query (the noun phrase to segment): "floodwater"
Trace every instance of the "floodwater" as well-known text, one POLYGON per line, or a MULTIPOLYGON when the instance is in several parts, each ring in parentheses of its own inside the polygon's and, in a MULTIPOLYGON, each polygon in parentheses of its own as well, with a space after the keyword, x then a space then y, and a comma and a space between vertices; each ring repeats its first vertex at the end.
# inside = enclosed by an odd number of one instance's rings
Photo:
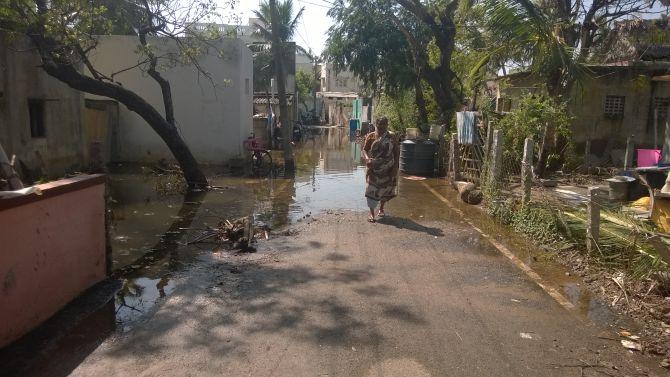
MULTIPOLYGON (((211 251, 213 246, 209 244, 186 245, 208 227, 214 227, 223 219, 233 219, 253 214, 256 221, 277 229, 301 221, 314 214, 331 209, 367 210, 363 195, 365 171, 361 158, 360 146, 355 142, 346 129, 330 128, 313 135, 296 148, 297 173, 294 179, 268 178, 259 179, 224 176, 215 177, 212 182, 218 189, 212 191, 186 194, 161 193, 161 177, 132 173, 113 174, 111 187, 113 220, 112 225, 113 270, 123 271, 123 288, 116 296, 116 320, 122 330, 127 330, 149 313, 157 301, 165 298, 174 288, 173 276, 186 268, 205 251, 211 251)), ((566 270, 550 260, 547 253, 473 207, 453 201, 487 233, 497 235, 525 262, 558 288, 577 308, 584 316, 602 325, 612 325, 616 318, 607 305, 594 298, 581 285, 579 278, 566 274, 566 270)), ((415 219, 455 221, 454 214, 435 203, 435 198, 417 182, 400 179, 398 202, 415 203, 397 210, 397 215, 415 219)), ((445 190, 446 182, 438 178, 422 181, 439 190, 445 190)), ((487 242, 481 241, 483 248, 492 248, 487 242)))
POLYGON ((191 264, 203 251, 212 251, 212 244, 187 244, 209 227, 215 227, 225 219, 231 220, 253 214, 256 221, 266 224, 274 230, 303 220, 309 216, 330 209, 365 210, 364 189, 365 169, 362 163, 360 147, 344 128, 318 129, 296 148, 297 171, 294 179, 216 176, 210 181, 217 189, 210 191, 185 194, 167 193, 162 189, 170 178, 135 172, 121 171, 111 174, 111 236, 113 269, 122 275, 123 287, 116 297, 116 319, 122 329, 128 329, 149 312, 157 301, 169 295, 173 288, 173 276, 191 264))
MULTIPOLYGON (((215 227, 223 219, 234 219, 253 214, 256 221, 267 224, 272 230, 286 227, 329 209, 367 210, 363 194, 365 171, 361 158, 360 148, 345 129, 330 128, 309 137, 296 148, 297 173, 294 179, 215 176, 211 183, 218 188, 207 192, 192 192, 185 195, 163 190, 170 178, 120 168, 111 174, 110 201, 111 219, 110 229, 114 275, 122 280, 122 288, 115 296, 113 307, 107 306, 98 315, 108 319, 104 336, 108 336, 112 331, 108 325, 110 321, 117 332, 126 332, 150 318, 156 304, 170 295, 179 281, 179 277, 202 256, 212 251, 213 244, 187 244, 209 227, 215 227)), ((616 318, 604 304, 592 298, 576 277, 566 275, 566 270, 546 258, 546 252, 532 245, 524 238, 501 226, 477 209, 454 200, 454 204, 458 206, 486 232, 495 235, 537 272, 562 291, 584 316, 603 326, 612 326, 616 318)), ((391 208, 395 215, 417 220, 463 221, 451 211, 440 204, 421 183, 425 183, 442 192, 448 192, 443 179, 429 179, 419 182, 401 178, 397 202, 410 204, 391 208)), ((469 241, 478 243, 484 249, 493 247, 480 237, 469 241)), ((86 347, 95 347, 101 339, 93 339, 86 347)), ((92 330, 80 329, 83 334, 92 330)))

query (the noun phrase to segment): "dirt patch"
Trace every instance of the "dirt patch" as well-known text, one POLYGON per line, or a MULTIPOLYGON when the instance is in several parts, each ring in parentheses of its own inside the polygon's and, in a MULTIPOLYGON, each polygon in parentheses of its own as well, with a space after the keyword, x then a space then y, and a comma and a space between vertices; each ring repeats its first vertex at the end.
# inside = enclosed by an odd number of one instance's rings
POLYGON ((631 329, 619 328, 620 340, 637 342, 641 345, 641 352, 664 357, 663 366, 670 369, 670 298, 666 289, 661 287, 657 281, 652 279, 634 280, 619 272, 601 267, 598 262, 576 252, 556 252, 556 260, 570 269, 581 278, 591 293, 606 303, 618 314, 627 316, 633 319, 640 328, 631 329))

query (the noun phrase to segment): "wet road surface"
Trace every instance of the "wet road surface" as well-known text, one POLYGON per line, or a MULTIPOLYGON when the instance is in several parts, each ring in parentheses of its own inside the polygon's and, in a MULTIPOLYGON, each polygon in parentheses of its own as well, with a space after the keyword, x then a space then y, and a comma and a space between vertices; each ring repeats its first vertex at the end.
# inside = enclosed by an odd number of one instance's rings
MULTIPOLYGON (((388 205, 389 218, 375 225, 365 222, 364 175, 358 147, 340 130, 333 130, 304 144, 298 153, 299 171, 295 180, 218 177, 214 183, 223 189, 185 196, 156 193, 157 179, 137 174, 115 174, 112 190, 114 219, 112 244, 115 269, 130 268, 112 306, 98 313, 113 329, 85 344, 70 347, 81 355, 68 368, 57 368, 59 357, 47 358, 33 375, 121 376, 130 375, 370 376, 566 376, 639 375, 650 367, 652 375, 663 375, 654 362, 623 351, 612 334, 620 319, 580 288, 580 282, 549 261, 542 252, 473 209, 454 202, 486 232, 499 239, 578 307, 567 312, 498 252, 457 213, 446 208, 422 184, 427 183, 448 197, 454 197, 442 180, 400 180, 399 196, 388 205), (299 230, 298 235, 262 241, 257 254, 241 255, 213 251, 211 247, 184 244, 207 226, 214 226, 223 218, 234 218, 250 214, 274 227, 285 226, 299 230)), ((90 333, 92 324, 79 330, 81 334, 90 333)))

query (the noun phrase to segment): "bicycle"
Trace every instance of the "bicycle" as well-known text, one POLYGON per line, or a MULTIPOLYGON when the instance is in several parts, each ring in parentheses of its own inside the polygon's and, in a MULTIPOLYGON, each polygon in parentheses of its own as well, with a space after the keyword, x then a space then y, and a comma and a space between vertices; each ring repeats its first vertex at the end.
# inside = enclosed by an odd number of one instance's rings
POLYGON ((252 136, 243 142, 244 146, 247 151, 251 153, 251 170, 253 175, 258 176, 265 176, 272 172, 273 164, 269 148, 268 150, 261 140, 252 136))

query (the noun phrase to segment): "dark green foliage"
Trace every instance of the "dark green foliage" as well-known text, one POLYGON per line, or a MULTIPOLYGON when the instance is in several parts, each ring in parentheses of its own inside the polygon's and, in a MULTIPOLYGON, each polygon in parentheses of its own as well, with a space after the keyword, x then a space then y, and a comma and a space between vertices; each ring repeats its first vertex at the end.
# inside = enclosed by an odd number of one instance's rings
MULTIPOLYGON (((399 29, 391 21, 388 14, 391 10, 394 3, 387 0, 353 0, 346 3, 338 1, 328 13, 334 21, 334 25, 330 28, 325 53, 328 59, 332 61, 337 69, 347 68, 356 74, 368 88, 372 92, 382 90, 394 95, 400 90, 408 89, 413 86, 416 75, 412 63, 412 54, 405 38, 399 29)), ((408 24, 417 26, 405 12, 399 12, 400 16, 408 24)), ((429 40, 424 36, 424 43, 427 44, 429 40)))

